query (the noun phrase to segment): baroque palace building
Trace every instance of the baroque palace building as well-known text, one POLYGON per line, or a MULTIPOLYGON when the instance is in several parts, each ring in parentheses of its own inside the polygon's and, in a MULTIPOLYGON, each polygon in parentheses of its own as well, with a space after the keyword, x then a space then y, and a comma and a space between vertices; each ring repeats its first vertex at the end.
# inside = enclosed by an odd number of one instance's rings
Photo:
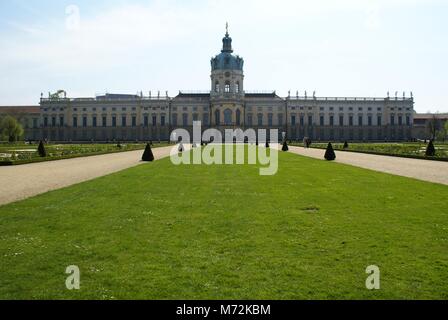
POLYGON ((211 60, 211 90, 203 93, 180 92, 176 97, 170 97, 166 94, 146 95, 142 93, 134 95, 107 94, 91 98, 67 98, 65 91, 60 91, 45 98, 41 94, 40 107, 10 108, 23 121, 26 138, 31 140, 46 139, 53 141, 129 141, 168 140, 172 130, 180 128, 192 131, 193 121, 202 121, 203 130, 214 128, 221 130, 224 136, 225 129, 278 129, 280 134, 286 131, 288 139, 301 140, 306 137, 316 140, 385 141, 413 140, 414 108, 414 98, 402 96, 379 98, 318 97, 314 94, 279 96, 274 92, 246 92, 244 88, 244 59, 233 54, 232 39, 227 31, 223 41, 222 51, 211 60))

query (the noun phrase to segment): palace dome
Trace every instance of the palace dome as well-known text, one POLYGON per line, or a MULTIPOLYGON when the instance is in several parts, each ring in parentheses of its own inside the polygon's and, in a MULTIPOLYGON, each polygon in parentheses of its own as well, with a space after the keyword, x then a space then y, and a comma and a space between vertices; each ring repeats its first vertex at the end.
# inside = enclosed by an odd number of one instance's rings
POLYGON ((212 71, 219 70, 236 70, 243 71, 244 61, 241 57, 233 55, 232 43, 232 39, 227 32, 223 40, 223 48, 220 54, 215 57, 211 60, 212 71))

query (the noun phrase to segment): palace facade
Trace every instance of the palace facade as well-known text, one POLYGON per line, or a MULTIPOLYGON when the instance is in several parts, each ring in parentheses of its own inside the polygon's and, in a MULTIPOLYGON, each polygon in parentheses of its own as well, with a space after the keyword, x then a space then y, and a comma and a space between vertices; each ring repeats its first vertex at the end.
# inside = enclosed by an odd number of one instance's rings
POLYGON ((90 98, 68 98, 63 90, 44 98, 41 94, 40 107, 26 107, 21 113, 19 108, 15 109, 25 126, 26 138, 34 140, 45 139, 52 141, 129 141, 168 140, 173 129, 182 128, 192 131, 193 121, 202 121, 203 130, 214 128, 221 130, 224 134, 225 129, 277 129, 281 132, 287 132, 288 139, 301 140, 306 137, 316 140, 380 141, 396 141, 413 139, 414 109, 414 97, 397 97, 370 98, 358 97, 318 97, 314 94, 279 96, 274 92, 251 92, 245 91, 244 59, 233 53, 232 40, 228 32, 224 36, 222 51, 211 60, 211 86, 208 92, 180 92, 176 97, 169 97, 168 93, 124 95, 120 94, 107 94, 90 98))

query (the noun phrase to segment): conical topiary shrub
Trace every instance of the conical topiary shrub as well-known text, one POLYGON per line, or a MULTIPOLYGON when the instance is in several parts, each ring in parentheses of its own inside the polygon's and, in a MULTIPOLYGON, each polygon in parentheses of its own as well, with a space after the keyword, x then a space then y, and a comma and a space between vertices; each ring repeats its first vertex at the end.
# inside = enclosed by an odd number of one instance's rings
POLYGON ((184 152, 184 148, 183 143, 180 143, 178 150, 179 154, 180 153, 184 152))
POLYGON ((285 152, 289 151, 289 149, 288 145, 286 141, 284 141, 282 149, 283 152, 285 152))
POLYGON ((329 161, 332 161, 336 159, 336 155, 334 151, 333 147, 331 143, 329 143, 326 150, 325 155, 325 159, 329 161))
POLYGON ((149 162, 155 161, 154 160, 154 156, 150 145, 149 142, 146 146, 145 150, 142 157, 142 161, 149 162))
POLYGON ((349 147, 348 143, 346 140, 344 143, 343 149, 348 149, 349 147))
POLYGON ((40 141, 38 148, 38 152, 40 157, 46 157, 47 155, 47 153, 45 147, 43 143, 43 141, 40 141))
POLYGON ((265 146, 266 148, 270 148, 269 142, 266 142, 265 146))
POLYGON ((434 148, 433 142, 431 139, 427 147, 426 152, 426 156, 430 157, 434 157, 436 153, 435 146, 434 148))

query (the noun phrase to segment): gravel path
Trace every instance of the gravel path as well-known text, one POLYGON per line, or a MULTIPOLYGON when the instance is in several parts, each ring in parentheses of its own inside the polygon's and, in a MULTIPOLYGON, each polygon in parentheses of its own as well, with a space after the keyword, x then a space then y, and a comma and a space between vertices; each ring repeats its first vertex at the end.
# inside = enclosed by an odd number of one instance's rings
MULTIPOLYGON (((348 152, 340 152, 336 151, 336 162, 347 164, 359 167, 387 173, 437 183, 448 185, 448 162, 435 161, 415 159, 384 156, 358 153, 348 152)), ((319 159, 324 159, 325 150, 317 149, 307 149, 300 147, 290 147, 290 151, 297 154, 319 159)))
MULTIPOLYGON (((16 166, 0 167, 0 205, 2 205, 35 196, 49 191, 58 189, 93 179, 129 168, 141 164, 141 157, 144 150, 78 158, 29 164, 16 166)), ((162 147, 160 148, 153 148, 153 153, 156 159, 161 159, 168 156, 172 147, 162 147)))

